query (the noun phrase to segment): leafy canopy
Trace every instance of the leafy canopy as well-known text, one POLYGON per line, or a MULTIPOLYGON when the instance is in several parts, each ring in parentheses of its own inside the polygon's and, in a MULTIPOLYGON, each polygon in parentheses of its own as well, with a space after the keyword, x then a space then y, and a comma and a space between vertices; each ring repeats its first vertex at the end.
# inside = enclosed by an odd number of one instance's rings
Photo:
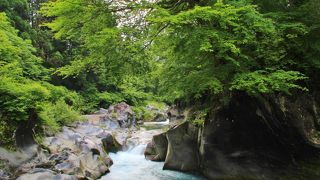
POLYGON ((286 58, 286 49, 282 44, 284 40, 281 33, 275 24, 271 19, 265 17, 257 11, 256 7, 251 5, 244 5, 238 6, 219 2, 213 4, 209 3, 204 6, 195 6, 187 10, 179 12, 174 12, 170 9, 159 7, 152 12, 148 19, 153 25, 153 31, 163 28, 161 34, 154 43, 155 49, 163 63, 163 67, 161 75, 161 87, 169 99, 183 98, 193 96, 199 97, 205 93, 216 94, 231 90, 243 90, 249 93, 271 93, 277 91, 287 91, 296 88, 303 89, 295 83, 300 79, 305 79, 305 76, 299 72, 287 70, 285 66, 290 60, 286 58))

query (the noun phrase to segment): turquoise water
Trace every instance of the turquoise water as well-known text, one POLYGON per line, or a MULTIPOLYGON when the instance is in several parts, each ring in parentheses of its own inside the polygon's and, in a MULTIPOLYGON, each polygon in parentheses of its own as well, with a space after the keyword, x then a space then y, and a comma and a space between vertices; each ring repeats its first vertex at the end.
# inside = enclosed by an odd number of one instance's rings
POLYGON ((127 151, 123 152, 114 153, 110 153, 110 157, 112 158, 114 163, 111 167, 109 173, 101 178, 101 180, 203 180, 203 178, 190 174, 174 171, 166 170, 162 170, 164 162, 156 162, 150 161, 145 159, 143 153, 146 145, 140 145, 127 151))

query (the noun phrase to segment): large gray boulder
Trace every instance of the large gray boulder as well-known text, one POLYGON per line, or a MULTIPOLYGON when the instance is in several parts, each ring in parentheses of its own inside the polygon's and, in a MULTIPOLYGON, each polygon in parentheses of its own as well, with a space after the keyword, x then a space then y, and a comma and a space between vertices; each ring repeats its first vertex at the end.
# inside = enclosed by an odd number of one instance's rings
POLYGON ((195 171, 199 169, 198 145, 197 142, 198 132, 197 128, 190 124, 186 122, 173 128, 167 131, 166 135, 168 142, 168 148, 163 169, 167 169, 183 171, 195 171))
POLYGON ((105 117, 105 120, 116 120, 119 124, 120 127, 124 128, 128 128, 136 125, 136 122, 134 113, 131 107, 132 106, 130 106, 124 102, 121 102, 121 103, 114 105, 113 105, 108 108, 108 112, 105 117))

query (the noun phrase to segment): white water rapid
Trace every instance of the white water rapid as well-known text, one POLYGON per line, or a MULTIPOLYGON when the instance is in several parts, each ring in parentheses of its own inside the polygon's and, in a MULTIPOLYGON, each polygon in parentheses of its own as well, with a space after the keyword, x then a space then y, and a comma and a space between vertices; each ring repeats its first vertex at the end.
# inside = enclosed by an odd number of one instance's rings
POLYGON ((174 171, 166 170, 162 170, 164 162, 156 162, 150 161, 145 159, 143 153, 147 145, 139 145, 133 148, 132 148, 127 151, 121 151, 117 153, 110 153, 110 157, 112 158, 114 163, 110 168, 110 172, 100 179, 103 180, 199 180, 203 178, 197 176, 185 173, 174 171))

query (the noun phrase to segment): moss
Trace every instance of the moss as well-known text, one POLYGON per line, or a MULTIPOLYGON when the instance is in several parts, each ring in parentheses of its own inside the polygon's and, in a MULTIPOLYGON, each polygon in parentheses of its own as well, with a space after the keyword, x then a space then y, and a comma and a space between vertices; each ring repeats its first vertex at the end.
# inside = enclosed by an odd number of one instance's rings
POLYGON ((136 117, 137 119, 142 120, 146 122, 152 121, 154 119, 155 115, 155 113, 147 109, 143 106, 134 106, 133 109, 134 113, 135 111, 136 117))
POLYGON ((191 116, 187 118, 187 121, 192 123, 193 124, 197 126, 203 126, 205 121, 205 119, 208 113, 208 109, 203 109, 201 110, 195 111, 191 116))
POLYGON ((144 121, 149 122, 153 120, 155 116, 155 113, 151 111, 148 110, 144 111, 143 117, 142 115, 144 121))

